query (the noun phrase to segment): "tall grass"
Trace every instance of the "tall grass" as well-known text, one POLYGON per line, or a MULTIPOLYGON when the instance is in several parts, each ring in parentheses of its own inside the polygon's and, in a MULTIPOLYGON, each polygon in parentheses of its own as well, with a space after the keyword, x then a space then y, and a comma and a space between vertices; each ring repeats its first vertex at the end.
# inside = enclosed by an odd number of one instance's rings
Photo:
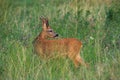
POLYGON ((119 1, 115 0, 116 1, 106 0, 80 0, 82 1, 76 0, 69 0, 71 1, 65 0, 50 0, 52 1, 46 0, 15 0, 17 1, 11 0, 12 1, 3 0, 5 1, 0 1, 0 16, 1 14, 0 21, 0 76, 0 80, 119 80, 120 78, 120 42, 120 18, 119 16, 120 12, 119 1), (89 63, 89 69, 87 69, 83 66, 81 66, 77 69, 76 70, 73 64, 70 60, 66 58, 62 58, 46 60, 42 59, 38 56, 34 54, 33 49, 32 42, 37 35, 38 35, 41 30, 41 21, 39 20, 39 16, 43 16, 41 15, 48 17, 50 24, 51 27, 59 34, 61 38, 72 37, 77 38, 81 40, 83 44, 83 48, 81 50, 81 55, 86 62, 89 63))

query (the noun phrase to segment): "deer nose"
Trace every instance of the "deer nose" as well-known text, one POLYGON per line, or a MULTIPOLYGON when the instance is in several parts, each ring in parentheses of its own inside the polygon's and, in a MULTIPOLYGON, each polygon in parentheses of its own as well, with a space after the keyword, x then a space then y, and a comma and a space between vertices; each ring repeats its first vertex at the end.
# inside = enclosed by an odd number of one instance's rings
POLYGON ((59 36, 57 33, 56 36, 59 36))
POLYGON ((57 34, 53 37, 58 37, 60 35, 57 34))

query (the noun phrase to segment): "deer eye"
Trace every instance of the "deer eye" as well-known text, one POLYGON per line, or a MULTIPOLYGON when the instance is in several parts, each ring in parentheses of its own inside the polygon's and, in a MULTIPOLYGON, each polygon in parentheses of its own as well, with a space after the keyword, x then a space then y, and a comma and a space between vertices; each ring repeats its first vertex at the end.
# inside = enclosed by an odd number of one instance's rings
POLYGON ((54 32, 52 30, 48 30, 48 32, 54 32))

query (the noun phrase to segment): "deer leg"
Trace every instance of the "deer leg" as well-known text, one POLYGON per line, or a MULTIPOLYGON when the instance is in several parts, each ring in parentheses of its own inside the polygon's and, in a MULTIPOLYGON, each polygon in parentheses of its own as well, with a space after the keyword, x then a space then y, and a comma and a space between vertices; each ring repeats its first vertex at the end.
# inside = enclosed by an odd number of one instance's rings
POLYGON ((80 67, 79 66, 79 61, 75 58, 73 61, 76 68, 80 67))
POLYGON ((69 52, 68 56, 73 62, 76 68, 77 66, 78 68, 79 63, 78 60, 75 59, 75 55, 73 55, 73 52, 69 52))
POLYGON ((88 67, 88 66, 83 60, 80 56, 79 53, 75 58, 74 62, 75 66, 79 66, 79 64, 86 66, 84 67, 88 67))

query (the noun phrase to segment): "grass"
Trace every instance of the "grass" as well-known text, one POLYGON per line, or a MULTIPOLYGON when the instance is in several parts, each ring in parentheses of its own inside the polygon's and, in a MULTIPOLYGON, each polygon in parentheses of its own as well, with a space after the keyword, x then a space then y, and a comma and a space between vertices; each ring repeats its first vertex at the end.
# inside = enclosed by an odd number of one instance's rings
POLYGON ((14 0, 9 1, 7 0, 3 0, 5 1, 0 1, 0 37, 0 80, 119 80, 120 78, 120 22, 120 18, 119 16, 120 12, 119 1, 115 0, 114 1, 108 0, 101 1, 101 0, 95 1, 97 0, 85 0, 87 1, 81 0, 82 1, 74 0, 50 0, 52 1, 46 0, 18 0, 14 1, 14 0), (41 30, 41 22, 38 17, 43 15, 49 18, 50 25, 54 30, 55 32, 59 33, 60 37, 64 38, 68 37, 72 37, 77 38, 81 40, 83 44, 83 47, 81 51, 81 55, 85 61, 89 63, 90 66, 88 70, 83 66, 81 66, 77 69, 75 69, 73 64, 70 59, 64 58, 45 60, 41 59, 36 55, 34 54, 33 49, 32 42, 37 35, 38 35, 41 30))

